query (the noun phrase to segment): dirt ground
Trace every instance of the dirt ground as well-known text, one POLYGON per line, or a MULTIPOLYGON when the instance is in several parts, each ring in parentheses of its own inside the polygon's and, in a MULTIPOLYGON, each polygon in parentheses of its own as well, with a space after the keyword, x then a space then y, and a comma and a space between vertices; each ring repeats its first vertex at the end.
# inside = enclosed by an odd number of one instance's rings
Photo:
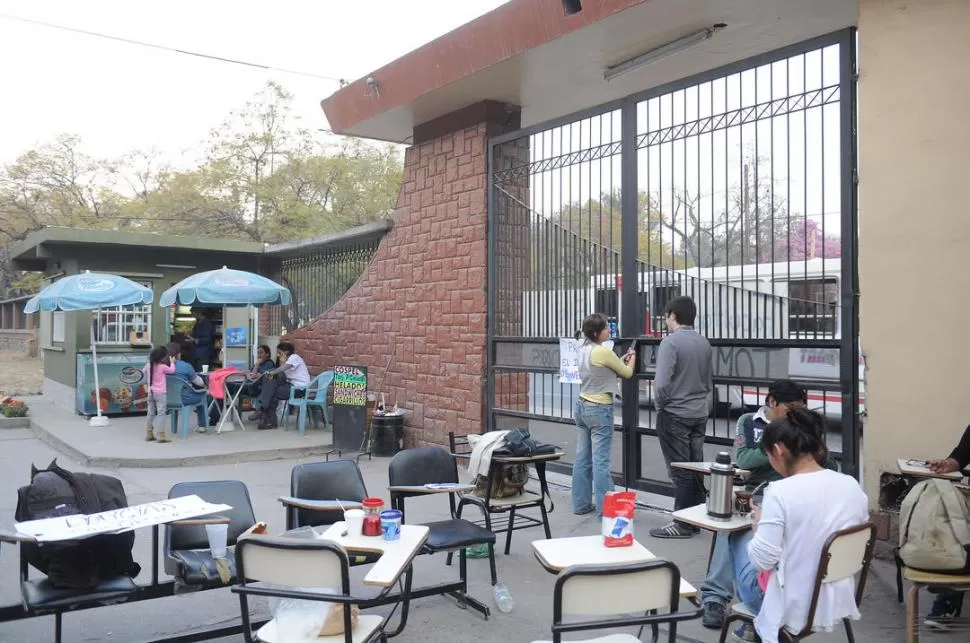
POLYGON ((29 358, 19 351, 0 350, 0 391, 5 395, 29 395, 38 394, 42 391, 43 369, 43 362, 41 358, 29 358))

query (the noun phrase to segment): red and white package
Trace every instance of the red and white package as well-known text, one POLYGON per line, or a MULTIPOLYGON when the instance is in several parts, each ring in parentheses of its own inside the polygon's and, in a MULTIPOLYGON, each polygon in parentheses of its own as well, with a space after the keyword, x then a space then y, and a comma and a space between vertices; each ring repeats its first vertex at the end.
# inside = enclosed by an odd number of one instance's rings
POLYGON ((623 492, 608 492, 604 499, 602 523, 602 530, 605 547, 615 547, 632 546, 634 539, 633 519, 635 511, 635 492, 627 491, 623 492))

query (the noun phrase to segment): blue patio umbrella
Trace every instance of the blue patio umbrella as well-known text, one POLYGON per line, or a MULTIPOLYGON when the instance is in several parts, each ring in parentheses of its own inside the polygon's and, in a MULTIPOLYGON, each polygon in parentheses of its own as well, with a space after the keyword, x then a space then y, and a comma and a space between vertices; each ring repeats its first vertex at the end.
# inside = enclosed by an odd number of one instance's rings
POLYGON ((188 277, 168 289, 160 296, 159 303, 160 307, 168 307, 176 304, 189 306, 193 305, 202 306, 239 306, 288 305, 292 302, 290 290, 267 278, 257 274, 223 267, 222 269, 203 272, 188 277))
MULTIPOLYGON (((95 310, 105 307, 113 307, 150 304, 153 300, 152 289, 118 275, 86 272, 61 278, 48 286, 27 302, 23 311, 28 315, 39 310, 47 312, 58 311, 95 310)), ((95 390, 100 390, 100 385, 97 364, 96 344, 92 327, 91 334, 92 360, 94 364, 95 390)), ((105 426, 109 422, 101 414, 101 405, 99 400, 96 405, 97 413, 90 421, 91 426, 105 426)))

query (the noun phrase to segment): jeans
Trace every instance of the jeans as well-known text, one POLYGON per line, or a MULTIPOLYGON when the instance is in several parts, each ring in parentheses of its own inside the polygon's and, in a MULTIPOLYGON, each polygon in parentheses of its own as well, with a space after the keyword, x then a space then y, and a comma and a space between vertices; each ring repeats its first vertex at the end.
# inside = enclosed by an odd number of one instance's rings
POLYGON ((748 556, 748 545, 753 537, 753 530, 747 530, 742 532, 732 532, 728 536, 730 555, 735 571, 735 584, 739 600, 755 614, 759 613, 765 595, 759 586, 757 578, 759 571, 753 567, 748 556))
POLYGON ((206 404, 203 403, 204 397, 203 393, 197 393, 190 391, 183 391, 182 398, 182 402, 184 406, 197 405, 195 409, 196 411, 199 427, 204 427, 206 424, 206 404))
POLYGON ((262 413, 263 421, 268 424, 276 425, 276 410, 278 403, 289 399, 290 395, 291 387, 287 379, 281 375, 276 376, 265 380, 259 397, 260 407, 262 413))
POLYGON ((701 585, 701 599, 704 604, 711 602, 727 605, 731 600, 734 594, 734 566, 727 533, 714 533, 715 543, 706 579, 701 585))
POLYGON ((602 514, 603 502, 606 493, 614 489, 610 471, 611 449, 614 423, 613 404, 595 404, 579 398, 575 404, 574 417, 577 427, 577 441, 576 454, 573 465, 571 495, 573 512, 584 513, 590 510, 591 499, 594 500, 596 512, 602 514))
POLYGON ((706 494, 701 474, 670 467, 671 462, 700 462, 704 460, 703 448, 707 418, 688 419, 674 416, 662 410, 657 412, 657 432, 661 448, 674 488, 674 511, 706 502, 706 494))

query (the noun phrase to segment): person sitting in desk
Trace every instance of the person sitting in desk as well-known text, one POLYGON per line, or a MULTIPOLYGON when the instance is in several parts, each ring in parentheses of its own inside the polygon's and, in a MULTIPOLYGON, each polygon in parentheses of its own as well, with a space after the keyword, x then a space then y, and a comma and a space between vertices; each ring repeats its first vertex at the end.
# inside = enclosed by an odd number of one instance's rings
POLYGON ((279 366, 263 374, 263 384, 259 399, 263 415, 258 427, 259 430, 276 429, 277 425, 276 410, 279 402, 289 399, 291 389, 298 388, 306 389, 310 382, 310 376, 304 360, 296 353, 294 345, 290 342, 284 341, 278 344, 277 350, 279 366))
MULTIPOLYGON (((807 403, 807 393, 803 387, 788 378, 773 381, 767 391, 764 405, 757 412, 744 414, 738 419, 734 449, 734 458, 738 467, 751 473, 746 480, 746 490, 753 491, 762 484, 782 479, 781 475, 771 466, 768 456, 760 446, 765 427, 772 421, 784 418, 790 409, 804 408, 807 403)), ((727 534, 714 534, 715 542, 707 577, 700 588, 703 609, 702 626, 717 630, 722 626, 728 605, 734 595, 734 569, 728 546, 727 534)), ((832 469, 836 469, 834 461, 829 459, 827 466, 832 469)))
MULTIPOLYGON (((197 373, 193 365, 186 361, 182 357, 180 344, 174 342, 167 345, 168 352, 175 365, 174 376, 189 384, 182 389, 181 397, 183 405, 197 405, 196 410, 198 422, 197 432, 205 433, 206 405, 202 403, 206 394, 206 386, 204 381, 197 373)), ((215 425, 219 420, 218 412, 213 405, 213 410, 209 415, 209 425, 215 425)))
MULTIPOLYGON (((925 621, 927 626, 937 629, 946 629, 945 620, 961 616, 964 593, 957 591, 943 591, 937 595, 930 612, 925 621)), ((928 468, 937 473, 948 473, 966 470, 970 465, 970 426, 968 426, 957 446, 953 449, 947 458, 932 460, 927 463, 928 468)))
MULTIPOLYGON (((784 479, 771 483, 765 490, 763 507, 752 502, 752 530, 731 533, 728 539, 735 572, 735 583, 739 599, 755 614, 754 631, 744 623, 733 633, 735 640, 777 643, 780 629, 801 630, 807 625, 821 552, 828 538, 838 531, 863 524, 869 520, 867 496, 854 478, 823 467, 828 454, 825 442, 825 420, 820 414, 801 408, 793 408, 782 419, 773 421, 766 426, 760 441, 772 467, 784 479)), ((811 625, 814 630, 830 631, 846 618, 855 620, 861 617, 855 600, 856 578, 848 577, 822 585, 811 625)))

